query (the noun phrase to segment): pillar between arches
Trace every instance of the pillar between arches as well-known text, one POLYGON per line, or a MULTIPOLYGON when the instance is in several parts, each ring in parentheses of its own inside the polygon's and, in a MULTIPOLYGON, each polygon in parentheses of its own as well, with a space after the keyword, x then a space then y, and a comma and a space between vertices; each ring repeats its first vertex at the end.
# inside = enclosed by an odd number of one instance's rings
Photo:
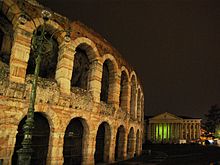
POLYGON ((112 130, 112 135, 110 141, 109 140, 110 144, 109 156, 109 160, 106 162, 113 163, 115 160, 115 152, 116 140, 116 136, 117 132, 115 129, 113 132, 112 130))
POLYGON ((96 60, 92 61, 92 62, 90 66, 90 71, 88 79, 88 89, 92 94, 93 98, 96 103, 99 103, 100 101, 101 86, 102 74, 102 63, 100 61, 96 60))
POLYGON ((64 132, 54 130, 54 131, 50 133, 50 138, 48 150, 47 163, 48 164, 58 165, 62 165, 64 161, 63 154, 64 135, 64 132))
POLYGON ((85 137, 87 140, 87 147, 86 145, 87 149, 83 152, 83 157, 81 165, 94 165, 95 163, 94 157, 96 145, 96 134, 93 130, 92 134, 91 131, 89 137, 85 137))
POLYGON ((1 125, 0 126, 0 159, 3 159, 3 165, 7 165, 11 164, 12 157, 14 150, 14 146, 15 146, 17 130, 18 126, 17 125, 3 124, 1 125))
POLYGON ((121 106, 122 110, 128 112, 129 106, 129 98, 128 100, 129 95, 128 95, 130 87, 129 89, 129 83, 127 82, 125 82, 124 86, 123 84, 123 90, 126 92, 124 92, 122 97, 121 95, 121 106))
POLYGON ((15 29, 14 36, 14 40, 12 46, 10 60, 10 76, 9 74, 10 81, 18 83, 24 83, 25 81, 26 72, 28 59, 29 59, 30 49, 31 43, 32 33, 27 30, 24 26, 19 26, 15 29))
POLYGON ((58 59, 58 61, 57 66, 55 79, 56 79, 60 87, 60 91, 65 94, 69 95, 70 93, 70 83, 72 75, 72 70, 73 66, 74 54, 75 52, 72 48, 71 50, 71 45, 64 42, 59 46, 58 59))
POLYGON ((112 84, 110 83, 109 89, 113 89, 114 90, 110 92, 108 96, 109 103, 113 105, 116 109, 119 109, 119 101, 120 97, 119 99, 120 93, 120 76, 116 73, 118 72, 114 73, 114 83, 112 84))

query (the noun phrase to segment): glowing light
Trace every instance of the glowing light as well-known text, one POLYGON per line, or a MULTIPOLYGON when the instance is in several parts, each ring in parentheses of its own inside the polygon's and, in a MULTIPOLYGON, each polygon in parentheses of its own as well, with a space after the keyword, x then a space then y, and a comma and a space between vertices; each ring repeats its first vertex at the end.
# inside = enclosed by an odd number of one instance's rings
POLYGON ((170 131, 171 129, 169 124, 163 123, 164 124, 160 123, 156 125, 156 141, 160 141, 158 142, 164 141, 168 141, 168 140, 170 137, 170 131))

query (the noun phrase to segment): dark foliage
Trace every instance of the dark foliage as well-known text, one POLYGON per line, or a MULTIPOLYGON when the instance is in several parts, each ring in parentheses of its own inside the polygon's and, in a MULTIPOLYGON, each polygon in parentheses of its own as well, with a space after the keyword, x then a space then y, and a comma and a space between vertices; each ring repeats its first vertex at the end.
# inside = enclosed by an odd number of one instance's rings
POLYGON ((220 124, 220 107, 219 109, 218 105, 214 105, 210 107, 212 108, 208 111, 208 114, 205 114, 205 119, 203 124, 203 128, 204 127, 206 131, 211 132, 213 132, 214 134, 216 127, 216 126, 220 124))

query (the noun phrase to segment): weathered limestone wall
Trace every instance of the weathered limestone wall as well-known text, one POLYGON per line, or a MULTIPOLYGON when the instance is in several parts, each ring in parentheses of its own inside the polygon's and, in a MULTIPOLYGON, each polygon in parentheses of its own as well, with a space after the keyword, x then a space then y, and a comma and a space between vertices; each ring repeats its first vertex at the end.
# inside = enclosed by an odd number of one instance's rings
MULTIPOLYGON (((54 36, 57 41, 59 47, 55 79, 51 80, 39 77, 35 108, 35 112, 40 112, 48 121, 50 128, 50 135, 47 158, 47 164, 63 164, 64 160, 63 153, 64 137, 66 128, 72 119, 78 118, 82 121, 86 134, 83 140, 83 155, 82 164, 89 165, 93 165, 96 142, 96 137, 99 126, 104 122, 108 123, 110 132, 106 137, 108 140, 109 150, 105 150, 105 162, 115 162, 115 150, 117 141, 116 136, 119 130, 119 126, 123 130, 120 134, 120 138, 123 144, 120 153, 120 158, 125 159, 141 154, 142 147, 144 106, 144 98, 143 89, 134 71, 113 47, 100 36, 84 25, 78 22, 72 24, 71 42, 64 42, 64 33, 60 33, 54 36), (74 63, 74 56, 78 47, 84 51, 88 57, 89 63, 87 90, 71 86, 71 82, 74 63), (110 72, 109 79, 108 99, 106 103, 100 100, 101 86, 101 82, 103 74, 103 65, 108 59, 110 72), (121 85, 121 77, 123 71, 125 82, 121 85), (131 101, 133 109, 131 115, 130 105, 131 101), (131 97, 131 90, 135 91, 131 97), (128 151, 127 146, 131 146, 128 151)), ((5 0, 0 3, 0 12, 9 20, 13 29, 13 38, 9 64, 3 63, 0 57, 0 159, 3 159, 3 165, 11 164, 12 157, 16 141, 16 136, 19 123, 25 116, 28 110, 32 79, 34 75, 27 75, 26 73, 31 47, 31 40, 35 29, 44 23, 39 13, 44 8, 41 6, 33 6, 25 2, 28 11, 33 18, 34 23, 30 21, 23 25, 19 24, 18 21, 20 10, 17 4, 12 0, 5 0)), ((49 32, 54 30, 63 30, 68 26, 58 22, 62 16, 55 14, 55 19, 47 22, 47 29, 49 32)))

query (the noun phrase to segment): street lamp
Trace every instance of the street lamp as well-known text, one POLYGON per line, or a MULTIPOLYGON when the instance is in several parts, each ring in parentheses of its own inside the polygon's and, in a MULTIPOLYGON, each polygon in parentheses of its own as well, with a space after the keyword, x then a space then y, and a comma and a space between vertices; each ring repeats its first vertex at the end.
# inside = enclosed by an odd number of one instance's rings
POLYGON ((45 10, 44 9, 41 13, 44 21, 42 26, 41 26, 38 31, 37 28, 33 19, 28 14, 23 12, 19 18, 19 23, 24 24, 28 21, 26 20, 30 20, 32 21, 34 25, 36 30, 34 31, 33 36, 31 43, 31 49, 33 50, 33 54, 35 59, 36 66, 35 67, 34 75, 32 83, 32 87, 30 97, 30 102, 27 114, 27 118, 23 127, 24 134, 24 138, 21 144, 22 144, 22 148, 17 151, 18 155, 18 165, 30 165, 31 163, 31 156, 34 151, 31 147, 32 143, 32 133, 34 126, 34 107, 35 103, 36 95, 37 84, 42 56, 45 55, 52 50, 53 45, 51 40, 55 33, 60 33, 65 31, 66 33, 64 40, 67 42, 71 41, 70 40, 70 29, 66 30, 60 30, 54 31, 49 39, 46 38, 46 23, 50 18, 52 15, 49 11, 45 10), (48 44, 50 45, 49 50, 48 48, 48 44))

